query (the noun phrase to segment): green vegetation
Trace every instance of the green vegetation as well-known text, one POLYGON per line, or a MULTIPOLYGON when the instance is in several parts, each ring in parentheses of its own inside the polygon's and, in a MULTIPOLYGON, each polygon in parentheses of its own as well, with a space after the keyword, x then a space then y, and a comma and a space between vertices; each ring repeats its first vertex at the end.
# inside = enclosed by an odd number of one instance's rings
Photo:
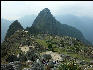
POLYGON ((9 55, 7 59, 5 60, 8 62, 13 62, 18 60, 18 58, 14 55, 9 55))
POLYGON ((52 58, 50 54, 44 54, 43 57, 45 60, 48 60, 52 58))
POLYGON ((27 59, 33 61, 37 61, 35 60, 39 57, 38 56, 35 52, 34 50, 31 50, 27 52, 26 55, 27 59))
POLYGON ((36 39, 36 43, 37 42, 41 45, 46 48, 48 47, 47 42, 46 44, 45 40, 36 39))
MULTIPOLYGON (((71 61, 69 60, 76 59, 76 61, 83 61, 84 59, 85 63, 89 62, 88 63, 92 60, 92 55, 93 47, 85 45, 80 41, 74 38, 73 38, 66 36, 59 36, 47 34, 40 34, 34 35, 30 35, 24 31, 20 30, 18 31, 20 32, 15 32, 11 37, 6 39, 2 44, 1 50, 1 54, 2 58, 1 63, 5 63, 13 61, 16 61, 16 58, 19 53, 19 55, 18 62, 19 60, 22 64, 23 68, 25 67, 29 67, 27 63, 26 65, 27 60, 30 60, 32 63, 32 65, 34 61, 35 64, 31 67, 35 67, 35 65, 37 65, 42 66, 43 64, 41 65, 37 63, 36 64, 37 59, 40 59, 40 63, 42 63, 42 60, 41 60, 43 56, 42 55, 41 53, 49 51, 55 52, 61 55, 62 53, 64 56, 64 57, 62 56, 64 62, 68 62, 67 63, 71 61), (20 48, 18 48, 23 46, 28 46, 26 47, 33 46, 27 53, 22 52, 20 48), (13 55, 14 53, 15 59, 9 59, 13 56, 10 55, 13 55), (68 60, 69 61, 64 61, 64 60, 68 60)), ((44 58, 48 59, 49 62, 47 63, 50 64, 44 67, 45 69, 46 67, 46 70, 49 68, 53 67, 52 61, 51 63, 49 60, 53 60, 52 59, 50 55, 44 55, 44 58)), ((59 70, 61 69, 61 67, 64 68, 65 69, 64 67, 68 68, 67 70, 70 68, 72 68, 70 67, 72 65, 72 67, 73 68, 76 68, 78 70, 79 67, 78 66, 79 66, 83 66, 77 63, 79 65, 77 66, 73 66, 72 64, 70 65, 67 65, 62 63, 62 64, 60 68, 59 66, 59 70)), ((60 62, 59 64, 61 64, 60 62)))
POLYGON ((78 65, 73 62, 69 62, 67 63, 61 63, 58 69, 59 70, 83 70, 78 66, 80 65, 78 65))
POLYGON ((27 58, 25 54, 21 53, 19 55, 19 61, 22 62, 26 62, 27 60, 27 58))

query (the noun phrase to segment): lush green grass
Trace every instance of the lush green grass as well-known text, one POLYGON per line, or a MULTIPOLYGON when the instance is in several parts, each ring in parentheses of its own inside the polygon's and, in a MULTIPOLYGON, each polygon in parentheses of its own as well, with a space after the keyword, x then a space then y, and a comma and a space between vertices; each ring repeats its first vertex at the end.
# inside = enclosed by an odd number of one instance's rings
POLYGON ((37 41, 38 43, 46 48, 48 48, 48 46, 45 40, 36 39, 36 43, 37 41))
POLYGON ((59 54, 63 54, 68 55, 74 58, 78 58, 78 59, 87 61, 88 62, 92 60, 93 59, 86 58, 83 56, 77 53, 69 53, 65 51, 66 47, 65 49, 55 48, 54 47, 54 51, 58 52, 59 54))

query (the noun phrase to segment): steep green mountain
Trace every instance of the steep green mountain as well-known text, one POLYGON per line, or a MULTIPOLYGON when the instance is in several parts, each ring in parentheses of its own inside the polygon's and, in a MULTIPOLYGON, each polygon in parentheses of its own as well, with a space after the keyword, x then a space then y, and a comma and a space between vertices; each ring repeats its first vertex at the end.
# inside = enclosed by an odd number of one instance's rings
POLYGON ((27 30, 31 33, 36 33, 34 34, 42 33, 46 33, 59 35, 66 36, 74 37, 86 43, 87 43, 87 42, 84 37, 82 33, 77 29, 71 26, 65 24, 61 24, 60 22, 55 19, 48 8, 46 8, 41 11, 40 12, 34 21, 31 27, 27 27, 26 30, 27 30))
POLYGON ((23 28, 19 22, 17 21, 19 20, 16 20, 10 25, 5 38, 6 39, 15 33, 15 31, 20 30, 24 29, 23 28))

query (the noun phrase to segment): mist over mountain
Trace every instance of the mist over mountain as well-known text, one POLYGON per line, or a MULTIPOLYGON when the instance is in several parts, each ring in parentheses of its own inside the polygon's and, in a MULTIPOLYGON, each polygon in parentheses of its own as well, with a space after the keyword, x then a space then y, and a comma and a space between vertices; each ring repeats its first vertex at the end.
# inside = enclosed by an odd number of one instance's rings
POLYGON ((7 31, 11 23, 11 21, 5 19, 1 19, 1 42, 3 42, 7 31))
POLYGON ((56 18, 58 20, 63 24, 66 24, 74 27, 80 30, 83 34, 87 40, 93 43, 93 38, 92 40, 93 32, 92 30, 93 26, 93 19, 85 16, 85 17, 80 16, 82 17, 80 17, 72 15, 68 14, 70 15, 57 15, 56 18))
POLYGON ((92 42, 93 45, 93 37, 92 39, 93 35, 93 19, 88 17, 81 17, 80 20, 81 18, 84 23, 85 24, 81 26, 84 26, 84 30, 83 27, 81 31, 84 33, 84 34, 87 40, 90 40, 88 41, 92 42))
POLYGON ((19 21, 23 27, 24 28, 32 26, 34 19, 35 21, 36 15, 32 14, 33 15, 26 15, 18 19, 19 21))

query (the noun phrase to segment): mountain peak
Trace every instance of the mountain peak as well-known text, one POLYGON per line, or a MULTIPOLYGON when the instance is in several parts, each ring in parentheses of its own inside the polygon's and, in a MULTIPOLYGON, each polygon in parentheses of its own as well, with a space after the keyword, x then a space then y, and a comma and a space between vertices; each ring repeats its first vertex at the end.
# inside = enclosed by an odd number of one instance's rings
POLYGON ((32 25, 33 26, 37 26, 39 29, 40 24, 42 27, 44 24, 44 26, 52 24, 52 22, 54 18, 49 9, 47 8, 45 8, 41 11, 40 12, 34 21, 32 25), (40 23, 39 24, 39 22, 40 22, 40 23))
POLYGON ((48 13, 46 12, 50 12, 51 11, 47 8, 45 8, 41 11, 48 13))
POLYGON ((16 20, 12 23, 17 23, 15 22, 19 23, 18 20, 16 20))
POLYGON ((23 28, 20 23, 20 22, 17 21, 19 20, 16 20, 10 25, 5 38, 7 38, 14 34, 15 32, 15 31, 19 30, 23 30, 23 28))
POLYGON ((41 11, 40 11, 39 15, 50 15, 51 14, 52 15, 49 9, 47 8, 45 8, 41 11))
POLYGON ((10 25, 20 25, 20 22, 17 20, 16 20, 10 25))

